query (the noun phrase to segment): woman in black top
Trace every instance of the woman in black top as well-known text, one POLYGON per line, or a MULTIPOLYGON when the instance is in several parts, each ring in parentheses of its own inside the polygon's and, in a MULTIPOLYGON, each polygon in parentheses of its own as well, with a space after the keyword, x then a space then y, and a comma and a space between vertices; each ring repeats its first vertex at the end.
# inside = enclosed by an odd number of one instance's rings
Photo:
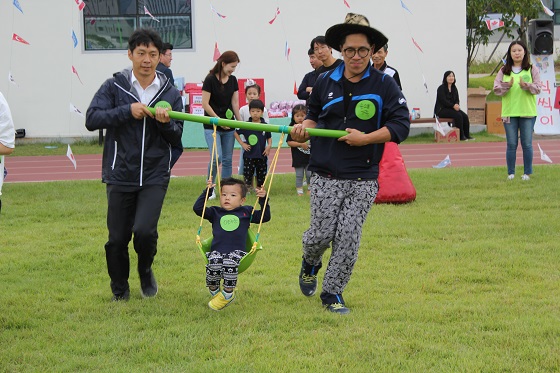
MULTIPOLYGON (((226 51, 220 56, 215 65, 204 80, 202 90, 202 105, 206 116, 240 120, 239 106, 238 83, 236 77, 232 75, 240 61, 236 52, 232 51, 226 51)), ((212 181, 216 182, 216 175, 217 167, 222 163, 222 178, 232 177, 232 157, 235 138, 234 133, 235 128, 223 127, 217 126, 217 139, 218 161, 213 168, 212 173, 212 181)), ((205 138, 211 153, 213 148, 213 125, 204 125, 205 133, 205 138)), ((208 177, 210 177, 210 162, 208 168, 208 177)))
POLYGON ((460 132, 460 140, 462 141, 474 139, 470 135, 470 122, 467 114, 460 109, 458 91, 455 84, 456 83, 455 76, 453 71, 446 71, 444 74, 442 83, 437 90, 437 97, 434 112, 435 116, 442 117, 453 118, 453 126, 459 128, 460 132))

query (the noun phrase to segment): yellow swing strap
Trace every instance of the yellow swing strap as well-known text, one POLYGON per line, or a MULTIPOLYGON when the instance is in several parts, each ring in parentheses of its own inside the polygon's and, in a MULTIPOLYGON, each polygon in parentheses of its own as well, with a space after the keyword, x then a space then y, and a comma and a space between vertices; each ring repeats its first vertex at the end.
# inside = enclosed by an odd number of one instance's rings
MULTIPOLYGON (((217 184, 215 190, 216 195, 219 195, 220 185, 220 170, 218 165, 219 161, 218 156, 216 135, 217 127, 214 123, 213 127, 214 131, 212 135, 213 139, 213 146, 212 148, 211 159, 209 177, 211 178, 212 176, 214 164, 216 164, 217 177, 217 184), (216 194, 216 189, 218 191, 216 194)), ((199 247, 202 245, 200 235, 202 230, 202 226, 204 221, 205 210, 206 208, 209 195, 210 188, 207 187, 203 210, 201 218, 200 223, 196 237, 196 242, 199 247)))
MULTIPOLYGON (((265 200, 264 206, 266 207, 269 198, 269 194, 271 189, 275 171, 283 140, 285 134, 282 133, 279 140, 278 145, 271 164, 270 171, 266 176, 262 187, 266 189, 267 180, 268 182, 268 187, 266 195, 265 200), (268 179, 270 175, 270 180, 268 179)), ((252 246, 251 251, 247 254, 252 254, 256 250, 260 234, 264 213, 262 213, 260 219, 255 239, 252 246)), ((251 216, 252 216, 257 206, 259 199, 257 198, 253 207, 251 216)))

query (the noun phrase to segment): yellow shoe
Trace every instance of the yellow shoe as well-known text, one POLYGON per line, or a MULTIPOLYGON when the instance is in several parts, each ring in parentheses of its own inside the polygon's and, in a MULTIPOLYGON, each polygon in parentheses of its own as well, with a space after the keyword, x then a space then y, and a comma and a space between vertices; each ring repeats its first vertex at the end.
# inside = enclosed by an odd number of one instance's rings
POLYGON ((235 293, 234 291, 229 299, 225 298, 223 291, 214 296, 209 302, 208 305, 211 309, 218 311, 222 310, 224 308, 230 304, 235 298, 235 293))

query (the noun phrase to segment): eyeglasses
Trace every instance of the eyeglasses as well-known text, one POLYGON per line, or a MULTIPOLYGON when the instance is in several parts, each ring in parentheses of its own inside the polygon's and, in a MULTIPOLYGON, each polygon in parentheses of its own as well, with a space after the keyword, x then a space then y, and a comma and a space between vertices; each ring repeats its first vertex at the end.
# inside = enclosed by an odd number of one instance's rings
POLYGON ((168 57, 172 57, 172 53, 168 53, 164 54, 164 56, 168 57))
POLYGON ((318 47, 315 47, 313 50, 314 52, 318 52, 320 50, 324 50, 328 48, 330 48, 326 45, 322 45, 318 47))
POLYGON ((359 58, 364 58, 368 56, 371 50, 370 48, 362 47, 361 47, 357 49, 353 48, 347 48, 343 50, 343 53, 345 57, 349 58, 353 58, 356 54, 357 51, 359 58))

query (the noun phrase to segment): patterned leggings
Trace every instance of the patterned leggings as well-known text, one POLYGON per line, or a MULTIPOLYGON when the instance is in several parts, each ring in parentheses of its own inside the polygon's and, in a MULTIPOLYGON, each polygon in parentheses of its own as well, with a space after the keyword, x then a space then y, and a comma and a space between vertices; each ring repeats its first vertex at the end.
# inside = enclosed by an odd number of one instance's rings
POLYGON ((244 180, 247 186, 252 186, 253 175, 254 175, 256 170, 257 186, 260 187, 264 184, 266 178, 267 172, 267 157, 263 158, 248 158, 244 157, 244 180))
POLYGON ((314 173, 311 178, 311 220, 310 227, 303 235, 303 258, 310 265, 320 265, 324 253, 332 242, 332 253, 325 274, 321 291, 332 294, 341 294, 349 281, 358 254, 363 224, 378 192, 378 180, 363 180, 365 181, 331 179, 322 177, 314 173))
POLYGON ((206 283, 207 287, 219 287, 222 278, 224 279, 224 288, 235 288, 238 276, 238 269, 240 261, 247 253, 241 250, 235 250, 229 253, 225 254, 216 251, 212 251, 206 254, 208 258, 209 262, 206 267, 206 283))

